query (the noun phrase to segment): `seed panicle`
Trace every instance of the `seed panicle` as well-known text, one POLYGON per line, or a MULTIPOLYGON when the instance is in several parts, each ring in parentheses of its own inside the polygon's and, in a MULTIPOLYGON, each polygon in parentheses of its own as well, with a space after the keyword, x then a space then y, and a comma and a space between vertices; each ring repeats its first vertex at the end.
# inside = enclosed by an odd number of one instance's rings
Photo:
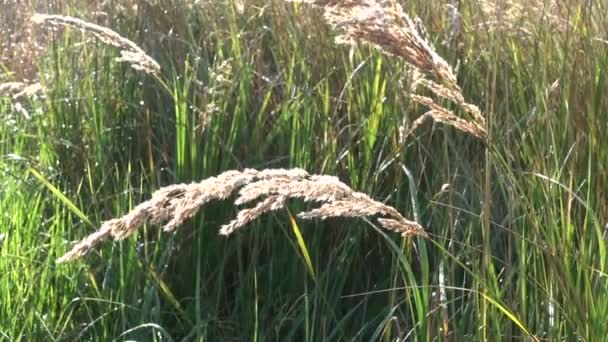
POLYGON ((77 28, 86 33, 90 34, 106 44, 114 46, 120 49, 121 56, 116 59, 119 62, 125 62, 130 64, 133 69, 154 75, 160 73, 160 65, 142 49, 138 45, 114 31, 108 28, 73 17, 61 15, 53 15, 36 13, 30 18, 34 23, 54 27, 68 27, 77 28))
MULTIPOLYGON (((306 3, 322 8, 327 22, 342 33, 336 39, 337 43, 352 44, 359 42, 368 43, 386 54, 399 57, 412 67, 412 94, 420 84, 439 97, 447 99, 455 103, 472 117, 470 121, 459 117, 453 112, 431 101, 423 104, 432 103, 430 110, 414 121, 408 130, 405 118, 399 133, 401 142, 427 119, 453 126, 461 131, 482 139, 486 139, 485 119, 478 107, 465 101, 462 91, 458 85, 456 76, 451 66, 435 51, 424 26, 419 18, 412 19, 399 4, 393 1, 367 0, 286 0, 290 2, 306 3), (428 80, 427 76, 433 77, 436 81, 428 80)), ((419 99, 413 98, 414 102, 420 102, 419 99)))
POLYGON ((5 96, 11 96, 14 100, 22 97, 29 97, 34 96, 38 94, 44 93, 45 89, 40 83, 16 82, 6 82, 4 83, 0 83, 0 97, 5 96))
POLYGON ((224 200, 239 191, 234 205, 241 205, 258 201, 253 207, 241 209, 234 220, 221 227, 219 234, 227 236, 266 213, 284 208, 288 199, 300 199, 309 203, 323 203, 319 208, 298 214, 301 219, 325 219, 331 217, 360 217, 379 216, 379 224, 386 229, 397 232, 405 236, 414 235, 428 237, 422 226, 405 218, 394 208, 374 200, 367 195, 353 190, 335 177, 324 175, 312 175, 301 169, 269 169, 263 170, 247 169, 243 171, 227 171, 215 177, 208 178, 198 183, 171 185, 160 189, 153 194, 151 199, 138 205, 125 216, 104 222, 98 231, 90 235, 77 244, 68 252, 56 261, 65 262, 81 257, 104 240, 110 238, 121 240, 133 234, 138 228, 147 223, 156 224, 167 222, 164 226, 164 231, 172 231, 196 214, 204 204, 216 200, 224 200))

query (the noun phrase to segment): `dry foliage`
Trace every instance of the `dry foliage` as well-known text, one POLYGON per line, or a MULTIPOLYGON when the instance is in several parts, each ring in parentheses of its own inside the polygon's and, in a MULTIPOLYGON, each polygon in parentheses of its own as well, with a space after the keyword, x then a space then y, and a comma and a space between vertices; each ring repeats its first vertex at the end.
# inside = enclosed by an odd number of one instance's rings
POLYGON ((129 213, 122 217, 104 222, 99 230, 85 238, 57 261, 66 262, 84 255, 106 238, 123 239, 131 235, 141 226, 146 223, 158 224, 164 223, 164 231, 172 231, 197 213, 203 205, 211 201, 226 199, 239 190, 234 204, 241 205, 257 202, 251 207, 240 210, 234 220, 221 227, 220 235, 229 235, 267 212, 284 208, 287 200, 295 198, 314 203, 322 203, 318 208, 298 214, 301 219, 325 219, 331 217, 358 217, 379 216, 378 223, 386 229, 397 232, 405 236, 415 235, 428 237, 423 228, 416 222, 406 219, 394 208, 374 200, 367 195, 353 190, 333 176, 319 175, 311 175, 301 169, 269 169, 263 170, 247 169, 243 171, 228 171, 197 183, 172 185, 160 189, 154 193, 151 199, 138 205, 129 213))
POLYGON ((44 89, 40 83, 9 82, 0 83, 0 97, 7 96, 17 99, 23 97, 30 97, 44 92, 44 89))
POLYGON ((401 58, 416 71, 417 77, 413 80, 411 92, 415 92, 417 85, 422 85, 436 95, 449 100, 455 103, 472 117, 472 121, 461 118, 449 110, 440 106, 431 100, 418 101, 423 97, 413 97, 413 101, 429 106, 430 110, 414 122, 409 129, 404 126, 400 130, 405 138, 424 122, 429 117, 435 121, 450 125, 464 132, 482 139, 486 137, 485 121, 481 112, 477 106, 466 102, 461 90, 457 84, 456 76, 451 67, 443 58, 436 53, 431 43, 426 37, 426 31, 420 20, 413 20, 405 13, 400 5, 393 1, 363 0, 289 0, 295 2, 313 4, 323 9, 325 19, 335 28, 344 33, 336 39, 341 43, 365 42, 374 46, 383 52, 401 58), (425 79, 425 75, 434 77, 438 82, 425 79))
POLYGON ((157 74, 161 71, 158 63, 137 45, 129 39, 123 37, 111 29, 76 18, 68 16, 59 15, 35 14, 30 19, 35 23, 52 27, 70 27, 79 29, 83 32, 92 35, 104 43, 120 48, 121 57, 117 58, 117 61, 129 63, 131 67, 138 71, 142 71, 149 74, 157 74))
POLYGON ((431 109, 415 120, 411 125, 410 130, 407 134, 410 134, 418 128, 426 119, 430 118, 435 121, 447 124, 459 130, 472 135, 481 139, 486 138, 486 132, 484 128, 476 122, 464 120, 456 115, 451 111, 435 103, 432 98, 418 95, 412 95, 412 100, 423 105, 427 106, 431 109))
POLYGON ((383 52, 400 57, 413 66, 427 74, 432 75, 441 81, 456 86, 456 77, 450 65, 437 54, 429 42, 424 39, 414 20, 409 17, 398 3, 385 4, 374 0, 291 0, 294 2, 309 3, 323 8, 325 19, 334 27, 344 33, 336 39, 341 43, 366 42, 378 48, 383 52))
POLYGON ((37 38, 35 27, 28 19, 33 8, 38 5, 35 1, 19 0, 2 0, 0 3, 0 64, 2 67, 0 71, 0 81, 36 79, 37 70, 37 64, 45 49, 45 45, 43 40, 37 38))
POLYGON ((225 93, 231 88, 233 74, 232 59, 227 59, 220 62, 216 62, 213 66, 208 68, 209 77, 210 81, 208 85, 204 85, 201 81, 197 82, 197 86, 199 86, 201 96, 197 98, 198 104, 194 107, 197 117, 197 131, 201 133, 204 132, 213 117, 222 113, 223 109, 216 104, 215 99, 219 96, 225 96, 225 93))
POLYGON ((472 28, 487 31, 499 31, 508 34, 521 36, 529 38, 533 37, 536 30, 541 26, 543 30, 548 30, 564 35, 567 31, 572 29, 572 25, 568 18, 571 5, 564 1, 559 0, 529 0, 525 1, 517 0, 504 0, 499 2, 492 0, 480 0, 475 9, 476 16, 472 19, 477 24, 472 28))

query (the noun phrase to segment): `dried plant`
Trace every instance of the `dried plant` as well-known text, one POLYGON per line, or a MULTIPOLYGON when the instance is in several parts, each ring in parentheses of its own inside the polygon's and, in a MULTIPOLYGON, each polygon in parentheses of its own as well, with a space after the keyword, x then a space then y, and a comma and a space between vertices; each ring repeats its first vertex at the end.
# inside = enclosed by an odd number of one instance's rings
POLYGON ((406 219, 394 208, 374 200, 367 195, 353 190, 335 177, 323 175, 311 175, 300 169, 271 169, 261 170, 247 169, 243 171, 228 171, 197 183, 173 185, 162 188, 153 194, 151 199, 138 205, 128 214, 120 218, 104 222, 99 230, 85 238, 57 261, 66 262, 82 256, 102 241, 110 237, 119 240, 129 236, 145 223, 159 224, 164 223, 164 231, 172 231, 197 213, 203 205, 211 201, 226 199, 238 190, 238 195, 234 203, 240 205, 257 202, 254 206, 240 210, 235 219, 220 228, 220 235, 229 235, 245 225, 266 213, 284 208, 288 199, 301 199, 306 202, 323 203, 317 208, 297 215, 303 219, 325 219, 331 217, 358 217, 379 216, 378 223, 386 229, 408 236, 414 235, 428 237, 423 228, 418 223, 406 219))
POLYGON ((530 0, 526 1, 514 0, 504 0, 499 2, 487 0, 479 0, 476 10, 477 15, 473 17, 473 22, 477 22, 473 29, 488 31, 499 31, 504 33, 526 37, 530 38, 534 36, 534 31, 540 27, 544 30, 548 30, 564 34, 573 27, 568 18, 568 6, 566 2, 554 0, 530 0))
POLYGON ((37 95, 44 92, 44 89, 40 83, 13 82, 7 82, 3 83, 0 83, 0 97, 5 96, 11 96, 14 100, 22 97, 29 97, 37 95))
POLYGON ((341 43, 352 43, 361 41, 371 44, 386 53, 398 56, 411 65, 427 74, 432 75, 442 82, 452 85, 456 85, 456 77, 450 65, 437 54, 429 42, 423 38, 415 22, 405 13, 400 5, 396 3, 386 4, 373 0, 291 0, 291 2, 309 3, 323 8, 325 19, 333 26, 344 33, 336 39, 341 43))
POLYGON ((436 53, 420 20, 412 20, 403 10, 401 6, 393 1, 363 0, 287 0, 293 2, 313 4, 323 9, 325 19, 333 26, 344 33, 336 39, 342 43, 366 42, 388 54, 398 56, 414 69, 411 88, 412 94, 416 89, 418 85, 422 85, 436 95, 454 102, 471 115, 473 120, 469 121, 459 117, 451 111, 438 105, 432 100, 419 101, 422 97, 413 100, 426 105, 431 104, 429 111, 415 121, 408 130, 405 118, 400 131, 400 141, 402 141, 427 118, 431 118, 438 122, 451 125, 460 130, 480 138, 486 138, 485 121, 483 115, 477 106, 466 102, 460 88, 457 84, 456 77, 450 65, 436 53), (438 82, 426 79, 425 75, 434 77, 438 82))
POLYGON ((482 114, 480 109, 475 105, 466 102, 463 95, 460 91, 453 88, 447 88, 437 83, 430 80, 423 78, 417 79, 416 85, 421 85, 428 89, 434 94, 438 96, 449 100, 457 104, 464 110, 469 113, 476 122, 483 124, 485 124, 485 119, 482 114))
POLYGON ((481 125, 474 121, 468 121, 461 118, 456 115, 451 111, 435 103, 432 98, 418 95, 412 95, 412 100, 418 103, 428 106, 430 110, 415 120, 412 124, 407 135, 411 134, 414 131, 425 121, 430 118, 437 122, 440 122, 451 126, 459 130, 481 139, 486 139, 486 131, 481 125))
POLYGON ((446 3, 446 8, 447 28, 444 39, 443 44, 449 47, 455 46, 459 37, 461 36, 462 32, 462 16, 458 7, 457 3, 446 3))
POLYGON ((222 113, 223 111, 221 107, 217 105, 216 100, 218 96, 224 96, 225 94, 230 88, 232 84, 233 70, 232 66, 233 60, 229 58, 213 65, 212 67, 208 68, 209 79, 209 83, 206 85, 199 81, 197 83, 200 90, 200 95, 197 100, 198 100, 197 106, 194 107, 198 120, 196 128, 198 132, 203 133, 211 121, 212 117, 222 113))
POLYGON ((92 35, 104 43, 120 48, 121 57, 117 57, 117 61, 129 63, 134 70, 142 71, 149 74, 157 74, 161 71, 158 63, 144 51, 132 41, 123 37, 111 29, 72 17, 60 15, 36 14, 31 17, 32 21, 38 24, 53 27, 68 27, 77 28, 86 33, 92 35))
MULTIPOLYGON (((45 49, 45 42, 37 37, 35 27, 28 19, 34 6, 43 4, 32 1, 12 0, 4 0, 0 2, 0 64, 2 66, 0 74, 10 74, 10 78, 20 80, 36 78, 38 62, 45 49)), ((1 82, 6 80, 2 77, 0 77, 1 82)))
POLYGON ((438 104, 431 98, 414 94, 410 96, 413 101, 429 108, 430 110, 414 121, 405 136, 407 136, 417 129, 426 119, 431 118, 436 122, 440 122, 454 127, 459 130, 484 140, 488 136, 485 127, 485 119, 477 106, 466 102, 461 92, 457 91, 452 88, 447 88, 430 80, 423 78, 419 78, 414 81, 413 86, 415 90, 420 84, 437 96, 452 101, 471 116, 472 120, 469 121, 459 117, 453 112, 438 104))

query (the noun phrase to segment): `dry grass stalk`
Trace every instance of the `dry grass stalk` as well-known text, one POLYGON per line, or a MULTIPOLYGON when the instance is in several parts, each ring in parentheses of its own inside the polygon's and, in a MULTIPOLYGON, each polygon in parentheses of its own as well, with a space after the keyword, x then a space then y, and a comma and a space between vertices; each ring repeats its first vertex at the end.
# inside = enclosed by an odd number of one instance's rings
POLYGON ((429 107, 430 110, 418 118, 410 125, 406 122, 405 117, 399 129, 399 137, 401 144, 405 143, 407 137, 411 134, 429 118, 435 121, 450 125, 461 131, 472 135, 481 139, 485 139, 487 135, 485 127, 485 119, 477 106, 466 102, 459 87, 455 85, 451 89, 426 78, 421 74, 414 71, 408 76, 411 80, 410 89, 410 97, 412 101, 423 105, 429 107), (446 99, 455 103, 466 112, 470 114, 473 120, 469 121, 459 117, 453 112, 438 104, 432 99, 428 97, 415 94, 418 90, 420 86, 422 86, 438 97, 446 99))
POLYGON ((571 5, 564 1, 552 0, 529 0, 525 1, 515 0, 504 0, 499 2, 492 0, 482 0, 478 1, 477 16, 472 20, 478 22, 474 28, 489 31, 500 31, 509 34, 522 35, 530 38, 534 36, 534 32, 540 27, 544 30, 554 31, 563 34, 572 29, 572 25, 568 18, 571 5))
POLYGON ((437 122, 440 122, 451 126, 459 130, 481 139, 485 139, 487 135, 485 128, 480 124, 474 121, 468 121, 461 118, 456 115, 451 111, 435 103, 431 98, 418 95, 412 95, 411 97, 413 101, 428 106, 430 110, 415 120, 412 124, 408 132, 408 135, 414 131, 425 121, 430 118, 437 122))
POLYGON ((36 14, 31 17, 32 21, 38 24, 54 27, 60 27, 62 26, 75 28, 92 35, 103 42, 110 45, 120 48, 121 57, 117 58, 117 61, 129 63, 134 70, 142 71, 149 74, 157 74, 161 71, 158 63, 144 51, 132 41, 123 37, 111 29, 72 17, 60 15, 36 14))
POLYGON ((431 44, 422 37, 413 20, 405 13, 398 3, 387 4, 372 0, 291 0, 291 2, 309 3, 323 8, 326 20, 333 26, 342 31, 343 35, 338 37, 337 41, 341 43, 366 42, 389 54, 398 56, 411 65, 423 72, 432 75, 442 82, 451 85, 456 85, 456 77, 450 65, 441 57, 435 51, 431 44))
POLYGON ((30 97, 44 92, 44 89, 40 83, 9 82, 5 82, 0 84, 0 97, 5 96, 11 96, 14 100, 22 97, 30 97))
POLYGON ((229 235, 267 212, 284 208, 286 201, 291 198, 302 199, 306 202, 323 203, 319 208, 297 215, 303 219, 324 219, 330 217, 356 217, 379 216, 378 222, 383 227, 406 236, 416 235, 424 237, 428 237, 423 228, 418 224, 403 217, 396 209, 372 199, 367 195, 354 191, 335 177, 319 175, 311 175, 300 169, 273 169, 261 170, 247 169, 243 171, 228 171, 197 183, 173 185, 161 189, 154 193, 151 199, 138 205, 129 213, 122 217, 104 222, 99 230, 85 238, 57 261, 66 262, 82 256, 102 241, 111 237, 117 240, 124 239, 132 234, 145 223, 159 224, 165 222, 164 231, 172 231, 199 211, 203 205, 211 201, 226 199, 239 189, 235 204, 240 205, 258 201, 253 207, 240 210, 235 219, 220 228, 220 235, 229 235))
POLYGON ((309 3, 323 8, 325 18, 330 24, 344 32, 342 36, 338 37, 338 41, 350 43, 360 41, 369 43, 386 53, 400 57, 414 69, 411 90, 413 94, 418 85, 422 85, 436 95, 451 100, 472 116, 474 120, 470 122, 457 116, 452 112, 425 97, 414 98, 420 100, 424 99, 423 104, 430 104, 431 110, 416 120, 412 125, 412 129, 406 129, 405 119, 400 130, 400 141, 402 141, 424 121, 428 118, 454 126, 460 130, 471 134, 479 138, 484 138, 486 134, 484 117, 478 107, 465 101, 463 94, 456 81, 456 77, 450 65, 436 53, 430 42, 426 37, 426 31, 420 21, 413 20, 405 13, 400 5, 392 1, 361 0, 290 0, 294 2, 309 3), (432 76, 440 82, 435 82, 424 78, 423 74, 432 76))
POLYGON ((210 123, 213 117, 222 113, 223 112, 222 108, 217 105, 215 101, 218 95, 223 96, 230 88, 232 84, 233 70, 231 57, 218 63, 208 69, 210 82, 206 85, 199 81, 197 82, 202 96, 198 96, 198 103, 195 107, 195 111, 197 114, 198 122, 196 128, 198 132, 202 134, 210 123))
POLYGON ((28 19, 34 7, 43 5, 37 1, 4 0, 0 2, 0 65, 2 65, 2 70, 0 74, 5 73, 10 74, 10 79, 36 79, 38 62, 45 49, 45 42, 36 35, 35 28, 33 24, 28 19))
POLYGON ((449 47, 454 47, 462 33, 462 16, 458 7, 457 3, 447 3, 446 6, 447 30, 446 29, 445 38, 443 44, 449 47))
POLYGON ((459 88, 448 88, 430 80, 422 78, 417 81, 417 83, 422 85, 436 95, 442 97, 451 101, 457 104, 464 110, 472 116, 474 121, 481 125, 485 125, 485 119, 482 114, 481 110, 475 105, 466 102, 462 93, 459 88))

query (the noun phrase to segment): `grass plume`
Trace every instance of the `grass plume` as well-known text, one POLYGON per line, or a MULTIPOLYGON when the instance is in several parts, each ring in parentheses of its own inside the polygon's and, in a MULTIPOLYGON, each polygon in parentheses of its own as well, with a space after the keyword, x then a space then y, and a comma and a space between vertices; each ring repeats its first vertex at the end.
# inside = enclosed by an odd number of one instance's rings
POLYGON ((417 95, 413 94, 411 97, 414 102, 424 105, 431 109, 419 117, 412 123, 408 133, 408 135, 415 131, 423 122, 430 118, 434 121, 443 123, 451 126, 461 131, 472 135, 481 139, 486 139, 486 130, 477 121, 468 121, 459 117, 451 111, 435 103, 433 99, 425 96, 417 95))
POLYGON ((0 97, 5 96, 10 96, 14 99, 33 96, 44 92, 44 87, 39 83, 12 82, 6 82, 4 83, 0 83, 0 97))
POLYGON ((426 113, 414 122, 410 131, 405 130, 409 134, 429 117, 479 138, 486 139, 485 119, 477 106, 466 102, 460 88, 457 83, 457 78, 451 66, 436 52, 427 36, 424 26, 420 20, 413 20, 403 9, 400 5, 394 2, 383 2, 375 0, 291 0, 291 2, 306 3, 323 8, 326 21, 335 28, 343 33, 337 37, 336 42, 352 44, 358 42, 364 42, 370 44, 386 54, 396 56, 400 58, 413 68, 417 77, 413 81, 412 92, 419 83, 436 95, 454 102, 471 115, 473 120, 469 121, 459 117, 451 111, 440 106, 431 100, 419 102, 415 96, 414 101, 430 106, 431 110, 426 113), (426 79, 425 76, 432 76, 437 82, 426 79))
POLYGON ((247 169, 243 171, 228 171, 197 183, 172 185, 160 189, 154 193, 151 199, 138 205, 129 213, 122 217, 104 222, 99 230, 85 238, 59 259, 58 262, 67 262, 82 256, 101 242, 109 237, 119 240, 129 236, 145 223, 159 224, 164 223, 163 230, 172 231, 197 213, 203 205, 211 201, 226 199, 238 190, 238 195, 234 203, 240 205, 258 201, 253 207, 240 210, 235 219, 220 228, 220 234, 227 236, 266 213, 284 208, 287 200, 294 198, 301 199, 306 202, 323 203, 320 207, 297 215, 303 219, 325 219, 331 217, 357 217, 380 216, 378 223, 386 229, 400 233, 404 236, 413 235, 428 237, 422 226, 404 217, 394 208, 374 200, 367 195, 353 190, 333 176, 321 175, 311 175, 301 169, 269 169, 263 170, 247 169))
POLYGON ((160 65, 142 49, 138 45, 114 31, 108 28, 79 19, 70 16, 42 14, 37 13, 30 18, 36 24, 54 27, 70 27, 79 29, 84 32, 92 35, 104 43, 120 48, 121 57, 116 58, 118 62, 127 62, 135 70, 144 72, 148 74, 158 74, 160 71, 160 65))
POLYGON ((428 41, 423 38, 418 30, 414 21, 405 13, 400 5, 396 3, 386 5, 374 0, 346 0, 342 1, 330 0, 295 0, 294 2, 313 4, 324 9, 324 16, 328 23, 343 33, 335 39, 341 43, 351 43, 363 41, 376 47, 385 53, 398 56, 421 71, 451 85, 456 85, 456 76, 451 67, 442 57, 438 55, 428 41))

